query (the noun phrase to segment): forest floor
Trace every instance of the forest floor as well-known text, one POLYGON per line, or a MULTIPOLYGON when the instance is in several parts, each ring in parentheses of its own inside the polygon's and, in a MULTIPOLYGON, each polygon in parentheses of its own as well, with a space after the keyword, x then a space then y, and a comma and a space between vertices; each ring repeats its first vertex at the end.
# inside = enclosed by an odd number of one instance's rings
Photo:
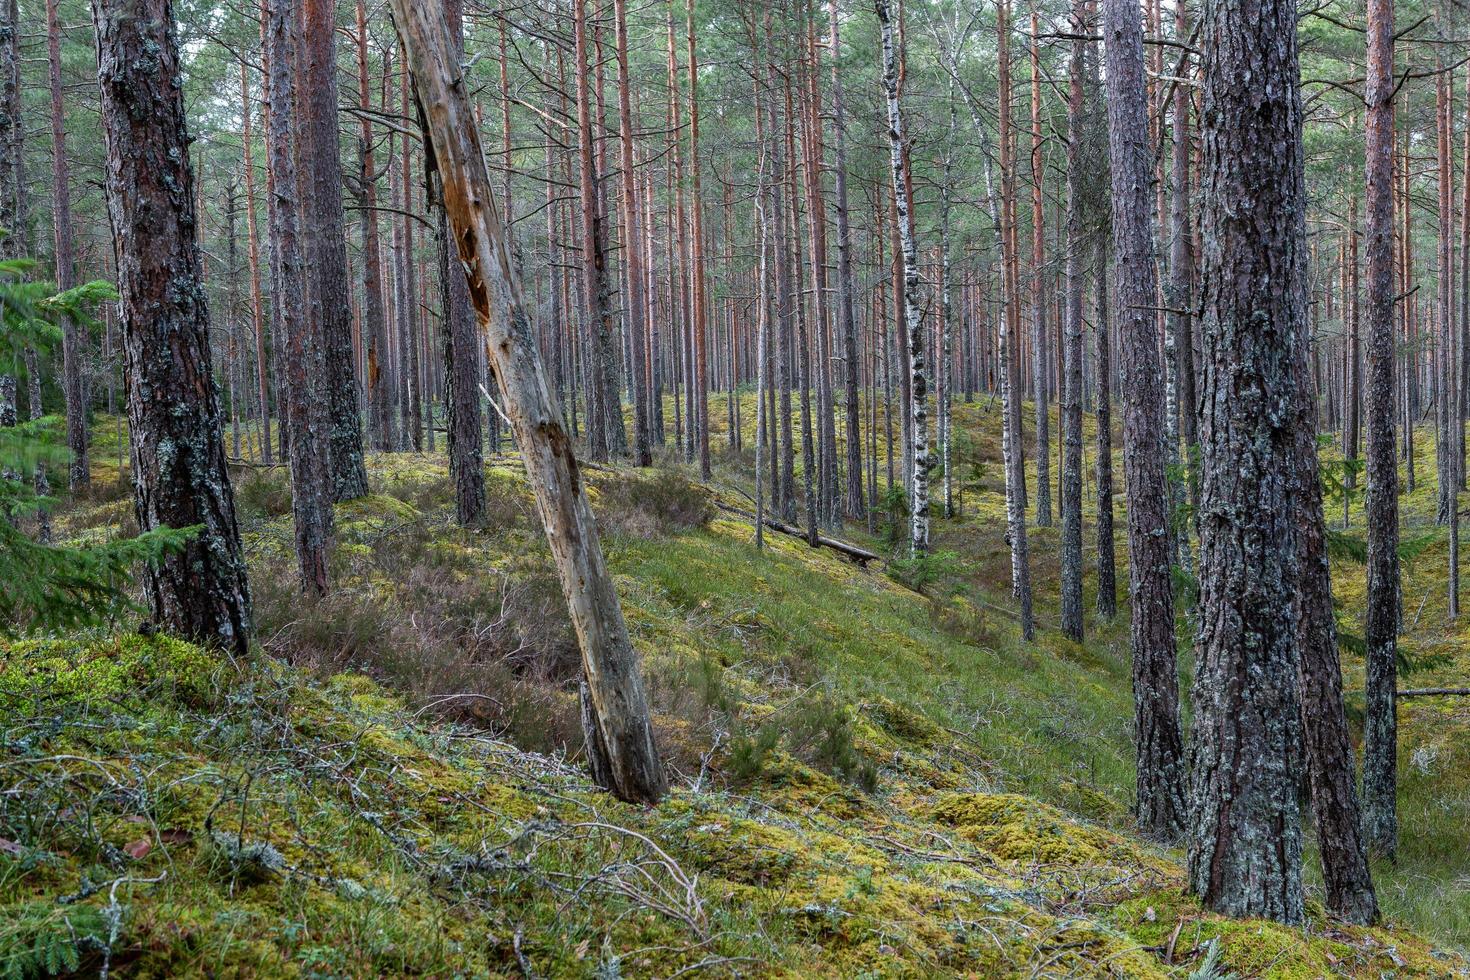
MULTIPOLYGON (((452 526, 452 492, 441 455, 372 455, 372 496, 338 507, 333 595, 308 605, 296 594, 285 471, 244 466, 235 473, 262 650, 242 663, 174 641, 123 632, 0 644, 0 976, 100 971, 143 976, 591 976, 1470 977, 1470 847, 1470 699, 1412 699, 1401 708, 1402 849, 1398 865, 1375 868, 1388 927, 1347 928, 1324 917, 1314 889, 1306 929, 1210 916, 1183 893, 1182 854, 1129 833, 1132 763, 1123 512, 1117 515, 1121 618, 1109 624, 1094 617, 1091 464, 1085 498, 1087 642, 1075 645, 1056 632, 1057 531, 1031 528, 1039 637, 1021 642, 1011 611, 999 457, 999 404, 985 399, 956 409, 960 517, 934 522, 937 558, 924 567, 863 568, 777 533, 756 553, 749 521, 716 505, 745 509, 752 454, 721 452, 709 487, 671 460, 643 474, 617 466, 586 471, 634 642, 641 652, 674 789, 658 808, 630 808, 594 790, 577 756, 576 652, 530 495, 514 456, 487 465, 491 518, 481 531, 452 526)), ((1446 534, 1434 526, 1433 458, 1418 459, 1419 486, 1404 498, 1406 687, 1463 686, 1470 678, 1465 639, 1446 613, 1446 534)), ((77 538, 129 529, 131 498, 118 482, 116 430, 98 425, 94 493, 57 513, 61 534, 77 538)), ((1361 631, 1360 525, 1339 534, 1334 584, 1347 648, 1361 631)), ((1361 706, 1361 661, 1344 657, 1350 712, 1361 706)), ((712 403, 712 444, 725 448, 723 399, 712 403)), ((838 535, 885 552, 883 530, 838 535)), ((1181 668, 1187 687, 1189 621, 1180 616, 1181 668)))

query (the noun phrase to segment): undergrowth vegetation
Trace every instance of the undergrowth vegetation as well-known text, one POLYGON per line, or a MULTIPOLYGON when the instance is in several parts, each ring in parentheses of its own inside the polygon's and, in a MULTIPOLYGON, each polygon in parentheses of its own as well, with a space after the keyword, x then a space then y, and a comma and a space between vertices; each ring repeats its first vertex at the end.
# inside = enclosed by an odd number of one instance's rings
MULTIPOLYGON (((1180 855, 1129 836, 1132 769, 1127 623, 1089 619, 1085 645, 1053 633, 1056 532, 1040 528, 1033 538, 1040 633, 1034 645, 1020 641, 1009 607, 995 405, 957 406, 956 519, 936 522, 934 558, 867 570, 778 532, 756 553, 740 495, 750 460, 726 454, 707 488, 676 467, 584 471, 677 789, 656 809, 629 808, 596 791, 582 770, 575 684, 580 665, 532 497, 513 456, 487 466, 488 518, 481 528, 457 528, 443 457, 387 454, 370 459, 371 495, 337 508, 331 595, 308 603, 296 587, 285 469, 253 467, 235 473, 261 649, 242 663, 163 637, 109 631, 0 643, 0 974, 267 975, 1216 977, 1467 976, 1466 962, 1407 931, 1404 922, 1448 948, 1467 936, 1463 849, 1470 723, 1459 703, 1405 702, 1402 865, 1377 870, 1389 928, 1342 928, 1313 905, 1306 930, 1216 918, 1184 895, 1180 855)), ((1442 608, 1443 553, 1424 488, 1406 498, 1406 541, 1428 535, 1405 569, 1408 654, 1426 685, 1470 674, 1442 608)), ((122 497, 107 494, 106 439, 98 446, 101 488, 57 517, 61 534, 93 535, 122 497)), ((1349 646, 1362 598, 1347 528, 1336 581, 1349 646)), ((882 552, 885 522, 901 524, 901 493, 874 524, 841 533, 882 552)), ((1361 665, 1348 651, 1346 688, 1361 690, 1361 665)), ((1187 678, 1189 622, 1181 616, 1181 670, 1187 678)), ((1094 608, 1090 513, 1086 607, 1094 608)))

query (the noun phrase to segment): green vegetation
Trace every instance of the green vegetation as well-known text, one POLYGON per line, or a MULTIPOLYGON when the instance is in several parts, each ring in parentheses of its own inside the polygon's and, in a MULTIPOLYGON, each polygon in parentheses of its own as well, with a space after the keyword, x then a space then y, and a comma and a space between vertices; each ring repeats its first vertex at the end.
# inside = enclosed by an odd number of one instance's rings
MULTIPOLYGON (((1129 836, 1132 762, 1127 624, 1090 621, 1084 646, 1053 633, 1056 532, 1035 532, 1039 642, 1022 644, 1008 609, 996 431, 998 407, 958 406, 966 437, 963 517, 936 523, 937 561, 922 591, 774 532, 757 554, 748 522, 712 505, 743 506, 737 465, 718 467, 713 491, 692 487, 679 470, 586 472, 677 788, 657 809, 629 808, 594 790, 577 759, 576 657, 532 502, 513 457, 487 467, 491 518, 481 530, 456 529, 443 458, 395 454, 370 459, 374 494, 339 508, 333 595, 307 607, 296 591, 283 471, 255 468, 236 479, 264 650, 242 663, 164 637, 77 633, 0 644, 0 839, 0 975, 110 970, 137 976, 243 975, 834 976, 1401 977, 1466 975, 1470 967, 1449 949, 1464 941, 1470 905, 1463 888, 1470 715, 1458 701, 1404 704, 1404 850, 1399 868, 1376 868, 1391 923, 1384 929, 1342 928, 1314 907, 1307 930, 1212 917, 1184 894, 1180 855, 1129 836)), ((1431 663, 1411 683, 1446 683, 1470 671, 1443 616, 1444 544, 1436 537, 1405 568, 1410 658, 1431 663)), ((115 520, 116 502, 102 489, 56 516, 59 534, 84 536, 115 520)), ((1347 553, 1336 577, 1345 625, 1361 606, 1361 569, 1347 553)), ((1431 487, 1405 497, 1407 540, 1429 531, 1431 487)), ((114 479, 104 438, 94 468, 100 483, 114 479)), ((1360 665, 1349 655, 1347 688, 1361 688, 1360 665)), ((850 528, 847 535, 879 551, 883 542, 850 528)))

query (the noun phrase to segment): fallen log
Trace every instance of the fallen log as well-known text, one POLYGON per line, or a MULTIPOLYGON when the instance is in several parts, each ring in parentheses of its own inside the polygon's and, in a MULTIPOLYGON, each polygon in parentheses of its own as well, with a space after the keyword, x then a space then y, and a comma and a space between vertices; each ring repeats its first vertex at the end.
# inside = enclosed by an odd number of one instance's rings
POLYGON ((1470 688, 1424 688, 1420 689, 1397 690, 1396 697, 1405 698, 1439 696, 1470 696, 1470 688))
MULTIPOLYGON (((859 565, 865 568, 870 561, 882 561, 881 556, 851 543, 830 538, 819 534, 815 544, 833 550, 859 565)), ((805 541, 809 539, 806 531, 767 515, 762 522, 767 528, 805 541)), ((720 510, 737 515, 754 522, 755 515, 747 511, 722 503, 715 504, 720 510)))

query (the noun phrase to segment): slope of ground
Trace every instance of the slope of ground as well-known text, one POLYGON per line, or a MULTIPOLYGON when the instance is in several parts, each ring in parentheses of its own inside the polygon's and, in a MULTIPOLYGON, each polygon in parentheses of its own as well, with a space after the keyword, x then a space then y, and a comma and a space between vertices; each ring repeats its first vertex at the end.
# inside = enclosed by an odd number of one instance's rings
MULTIPOLYGON (((937 547, 956 553, 926 577, 925 595, 779 534, 757 555, 748 522, 719 510, 678 472, 590 471, 608 554, 647 673, 677 789, 657 809, 628 808, 593 790, 576 759, 575 655, 530 499, 513 458, 490 464, 491 522, 480 532, 455 529, 441 457, 374 457, 372 497, 339 507, 334 596, 304 608, 292 584, 288 497, 280 470, 251 469, 236 478, 265 653, 239 664, 167 639, 124 633, 0 646, 0 904, 0 974, 112 970, 138 975, 937 976, 1462 976, 1468 967, 1403 928, 1345 929, 1315 913, 1307 930, 1218 919, 1183 896, 1179 855, 1127 836, 1131 767, 1126 624, 1090 622, 1086 646, 1043 631, 1036 644, 1020 643, 1006 610, 993 406, 962 407, 963 516, 937 526, 937 547)), ((1464 742, 1416 713, 1459 708, 1415 703, 1406 711, 1405 861, 1379 874, 1390 913, 1452 946, 1465 903, 1448 837, 1464 805, 1464 742)), ((77 504, 60 522, 68 534, 110 533, 128 521, 126 496, 113 492, 77 504)), ((1052 616, 1056 543, 1044 529, 1034 537, 1041 618, 1052 616)), ((735 487, 746 457, 716 475, 722 503, 743 504, 735 487)), ((1431 546, 1412 564, 1408 596, 1435 560, 1431 546)), ((99 485, 115 477, 107 445, 99 446, 99 485)))

